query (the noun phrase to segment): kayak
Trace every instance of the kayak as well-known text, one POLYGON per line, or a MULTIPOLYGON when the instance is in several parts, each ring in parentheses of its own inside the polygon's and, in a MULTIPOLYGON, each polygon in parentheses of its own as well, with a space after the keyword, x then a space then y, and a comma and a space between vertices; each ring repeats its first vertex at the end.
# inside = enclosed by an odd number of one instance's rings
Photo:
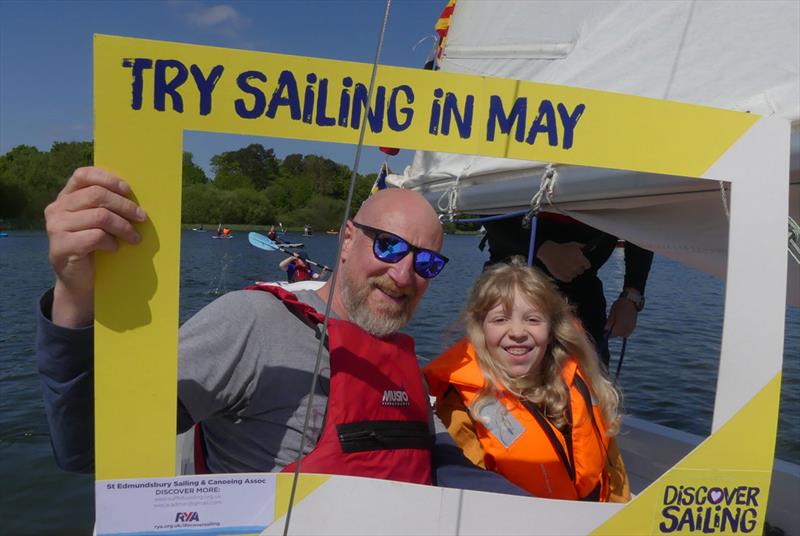
POLYGON ((312 280, 308 280, 304 281, 300 281, 292 283, 280 281, 276 282, 268 282, 256 281, 254 284, 258 286, 279 286, 291 292, 301 290, 317 290, 324 285, 324 281, 312 280))
POLYGON ((6 232, 0 232, 0 237, 7 237, 10 235, 6 232))
POLYGON ((212 235, 211 238, 214 239, 232 239, 233 237, 233 235, 212 235))

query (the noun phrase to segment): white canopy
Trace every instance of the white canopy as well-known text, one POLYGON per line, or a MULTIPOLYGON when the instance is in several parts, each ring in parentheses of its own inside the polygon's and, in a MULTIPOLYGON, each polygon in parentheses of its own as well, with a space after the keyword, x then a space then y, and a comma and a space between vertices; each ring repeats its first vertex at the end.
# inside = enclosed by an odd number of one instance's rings
MULTIPOLYGON (((793 1, 570 1, 458 0, 451 24, 442 63, 443 70, 567 85, 680 101, 786 118, 792 122, 790 217, 800 221, 800 3, 793 1)), ((724 278, 728 236, 727 197, 737 192, 712 181, 559 165, 553 200, 558 209, 584 222, 693 267, 724 278)), ((545 163, 439 153, 419 152, 404 174, 389 176, 390 184, 421 191, 443 211, 494 214, 526 209, 539 187, 545 163)), ((790 257, 788 302, 800 305, 800 269, 790 257)))

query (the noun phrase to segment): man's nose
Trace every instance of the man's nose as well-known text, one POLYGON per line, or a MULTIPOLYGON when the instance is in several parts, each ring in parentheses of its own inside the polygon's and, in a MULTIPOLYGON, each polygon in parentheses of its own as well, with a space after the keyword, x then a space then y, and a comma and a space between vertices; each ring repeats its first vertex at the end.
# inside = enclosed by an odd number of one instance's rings
POLYGON ((398 287, 402 288, 410 286, 413 282, 415 276, 413 258, 413 254, 409 253, 398 262, 391 265, 388 274, 393 280, 398 287))

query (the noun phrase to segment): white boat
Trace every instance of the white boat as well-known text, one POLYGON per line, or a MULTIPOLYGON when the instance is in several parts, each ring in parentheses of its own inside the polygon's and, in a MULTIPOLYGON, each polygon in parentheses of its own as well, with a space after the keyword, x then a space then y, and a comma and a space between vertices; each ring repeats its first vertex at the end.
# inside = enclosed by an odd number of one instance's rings
MULTIPOLYGON (((685 102, 785 118, 791 122, 789 220, 800 221, 800 5, 795 2, 669 2, 594 1, 530 2, 457 0, 441 63, 443 71, 503 77, 574 86, 685 102)), ((728 196, 736 194, 736 186, 705 180, 557 164, 552 206, 542 206, 544 211, 557 211, 689 266, 726 278, 729 234, 728 196)), ((390 175, 387 180, 393 186, 421 191, 443 214, 502 214, 529 209, 549 163, 419 151, 403 175, 390 175)), ((702 438, 629 417, 620 441, 635 493, 639 493, 698 445, 702 438)), ((800 501, 800 466, 776 460, 766 521, 790 534, 800 534, 800 520, 796 508, 800 501)), ((800 306, 800 266, 796 254, 800 231, 795 225, 795 258, 789 257, 787 302, 800 306)))

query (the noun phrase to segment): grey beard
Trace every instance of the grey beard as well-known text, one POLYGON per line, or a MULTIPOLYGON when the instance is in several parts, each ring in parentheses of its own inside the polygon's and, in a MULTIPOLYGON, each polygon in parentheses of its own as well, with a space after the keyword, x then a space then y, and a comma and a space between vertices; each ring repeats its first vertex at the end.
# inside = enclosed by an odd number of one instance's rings
POLYGON ((342 300, 350 321, 354 323, 370 334, 379 338, 385 338, 399 331, 410 320, 411 312, 407 310, 398 311, 396 314, 374 313, 369 309, 367 303, 371 285, 369 284, 354 290, 346 275, 342 278, 342 300))

